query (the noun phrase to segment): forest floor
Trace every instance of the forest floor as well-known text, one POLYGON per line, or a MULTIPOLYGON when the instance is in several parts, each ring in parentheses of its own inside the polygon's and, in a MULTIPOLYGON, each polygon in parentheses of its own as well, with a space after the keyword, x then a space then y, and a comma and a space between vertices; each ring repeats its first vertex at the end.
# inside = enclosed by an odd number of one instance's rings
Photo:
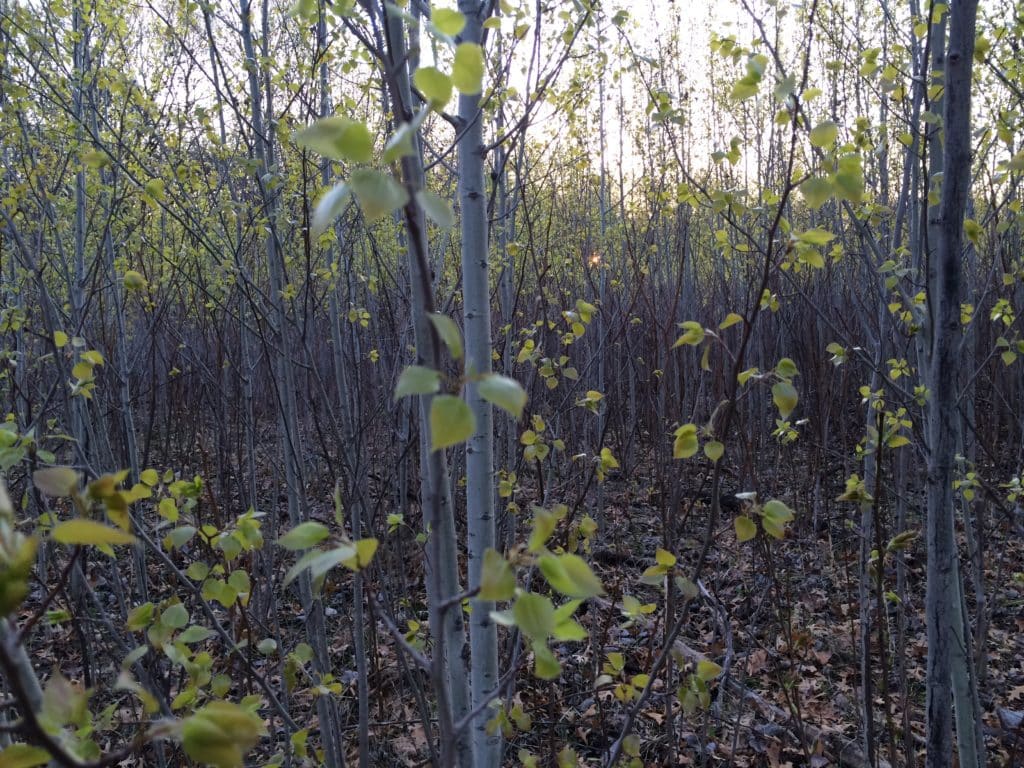
MULTIPOLYGON (((682 712, 675 692, 658 683, 634 722, 644 765, 814 766, 857 764, 860 715, 858 540, 838 508, 817 537, 798 519, 786 539, 737 543, 730 513, 723 514, 701 582, 704 593, 690 603, 672 661, 682 678, 704 656, 725 668, 726 674, 711 683, 709 707, 689 714, 682 712)), ((584 765, 601 765, 639 691, 630 684, 632 676, 648 671, 664 645, 663 589, 639 581, 661 545, 662 514, 637 480, 605 483, 606 546, 595 545, 590 559, 606 590, 608 599, 588 601, 577 614, 590 633, 589 641, 554 646, 563 667, 562 679, 549 683, 533 678, 526 658, 517 677, 513 699, 529 717, 507 725, 506 764, 517 765, 520 749, 536 756, 540 766, 559 766, 558 754, 569 747, 584 765), (619 609, 624 594, 658 607, 630 623, 619 609), (622 654, 623 666, 610 683, 595 691, 595 682, 613 654, 622 654)), ((990 521, 986 572, 990 620, 986 680, 981 692, 991 765, 1024 764, 1024 733, 1004 733, 996 710, 1024 711, 1024 540, 1009 524, 990 521)), ((426 735, 408 682, 426 680, 399 662, 396 645, 381 622, 368 622, 372 766, 424 765, 428 758, 426 735)), ((919 539, 907 552, 906 673, 911 741, 920 748, 924 731, 925 626, 923 621, 924 545, 919 539)), ((875 691, 876 748, 881 759, 907 766, 902 731, 904 716, 896 647, 897 605, 886 600, 886 663, 889 692, 875 691), (890 742, 887 722, 894 724, 895 741, 890 742)), ((348 734, 355 745, 357 719, 350 613, 350 577, 340 571, 324 595, 348 734)), ((46 676, 57 670, 74 682, 85 683, 81 622, 57 622, 36 633, 30 650, 37 669, 46 676)), ((412 599, 389 597, 400 627, 410 619, 426 620, 416 567, 404 559, 387 564, 387 545, 381 545, 381 569, 398 568, 412 599)), ((707 518, 699 501, 681 526, 675 552, 684 573, 696 562, 707 518)), ((297 602, 278 606, 279 646, 288 650, 302 642, 305 617, 297 602)), ((294 691, 289 706, 315 730, 315 709, 310 691, 294 691)), ((90 565, 89 576, 98 593, 105 591, 108 565, 101 556, 90 565)), ((254 658, 273 685, 281 685, 281 659, 254 658)), ((89 681, 116 668, 113 653, 107 662, 91 658, 89 681)), ((154 564, 153 581, 171 595, 175 588, 154 564)), ((39 588, 22 609, 29 616, 46 590, 39 588)), ((514 635, 505 634, 502 659, 513 658, 514 635)), ((877 637, 872 636, 873 664, 880 670, 877 637)), ((886 589, 894 589, 894 568, 885 571, 886 589)), ((172 697, 183 681, 164 679, 172 697)), ((268 629, 255 617, 248 617, 257 634, 268 629)), ((241 626, 236 611, 225 615, 234 627, 241 626)), ((371 583, 372 593, 383 598, 385 590, 371 583)), ((93 628, 98 643, 103 630, 98 621, 93 628)), ((246 693, 252 682, 235 681, 246 693)), ((358 764, 354 745, 349 764, 358 764)))

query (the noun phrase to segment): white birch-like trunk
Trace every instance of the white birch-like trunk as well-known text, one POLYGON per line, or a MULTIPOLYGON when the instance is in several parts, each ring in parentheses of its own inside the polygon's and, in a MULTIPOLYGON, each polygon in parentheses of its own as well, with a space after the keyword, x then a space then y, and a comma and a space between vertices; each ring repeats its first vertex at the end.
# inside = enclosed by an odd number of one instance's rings
MULTIPOLYGON (((483 121, 479 94, 459 96, 459 116, 461 136, 458 142, 458 187, 461 212, 461 232, 466 368, 467 375, 466 398, 476 420, 476 431, 466 444, 469 588, 479 585, 484 552, 495 545, 494 431, 492 405, 479 394, 476 377, 491 374, 492 350, 490 304, 487 199, 484 181, 483 121)), ((497 630, 491 614, 495 606, 493 601, 473 599, 470 621, 470 656, 471 706, 475 708, 493 694, 498 681, 497 630)), ((475 764, 479 766, 498 765, 501 744, 497 734, 490 735, 485 731, 490 712, 485 709, 472 722, 472 748, 475 764)), ((459 9, 467 19, 461 40, 477 44, 481 43, 484 6, 479 0, 460 0, 459 9)))

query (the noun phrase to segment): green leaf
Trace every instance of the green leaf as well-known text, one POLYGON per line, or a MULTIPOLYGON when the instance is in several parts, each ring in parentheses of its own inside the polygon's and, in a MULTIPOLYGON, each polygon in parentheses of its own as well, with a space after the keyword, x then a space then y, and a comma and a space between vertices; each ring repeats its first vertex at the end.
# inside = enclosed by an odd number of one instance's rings
POLYGON ((189 612, 182 603, 174 603, 163 611, 160 618, 160 623, 172 629, 180 629, 186 626, 189 620, 189 612))
POLYGON ((675 555, 668 551, 659 547, 656 551, 655 559, 657 564, 666 568, 671 568, 675 566, 677 562, 677 558, 675 555))
POLYGON ((310 578, 317 583, 328 571, 337 566, 356 559, 357 555, 356 547, 350 543, 345 543, 326 551, 316 550, 305 553, 286 574, 284 585, 288 585, 305 570, 310 570, 310 578))
POLYGON ((826 230, 819 228, 815 228, 796 234, 796 239, 801 243, 808 245, 817 246, 825 245, 835 238, 834 234, 826 230))
POLYGON ((541 571, 551 586, 559 592, 569 597, 584 599, 594 597, 604 592, 601 582, 583 559, 576 555, 567 553, 560 555, 545 555, 540 558, 538 564, 541 571))
POLYGON ((694 321, 686 321, 682 323, 683 335, 678 338, 672 346, 673 349, 683 345, 687 345, 696 346, 703 342, 705 335, 705 331, 701 324, 694 321))
POLYGON ((352 190, 346 183, 338 183, 321 196, 316 205, 310 225, 311 234, 316 237, 328 230, 334 221, 342 212, 352 190))
POLYGON ((657 564, 647 568, 640 576, 640 580, 644 583, 656 586, 661 584, 664 578, 669 573, 670 568, 666 566, 657 564))
POLYGON ((446 315, 439 313, 431 313, 429 317, 438 335, 448 348, 451 355, 455 360, 461 359, 463 352, 461 334, 458 327, 452 319, 446 315))
POLYGON ((161 179, 151 179, 145 183, 144 187, 146 194, 154 200, 158 201, 163 199, 165 190, 165 182, 161 179))
POLYGON ((693 424, 686 424, 678 428, 675 432, 675 438, 673 446, 673 458, 680 459, 684 459, 689 458, 696 454, 699 447, 699 443, 697 435, 697 427, 693 424))
POLYGON ((439 371, 424 366, 410 365, 403 370, 395 387, 394 396, 395 401, 405 396, 433 394, 440 390, 441 375, 439 371))
POLYGON ((60 498, 70 496, 73 491, 77 490, 80 480, 79 474, 68 467, 51 467, 38 470, 33 473, 33 483, 38 490, 45 495, 60 498))
POLYGON ((110 159, 107 153, 98 149, 94 149, 82 153, 80 158, 85 166, 95 169, 102 168, 110 164, 110 159))
POLYGON ((175 641, 186 644, 191 644, 201 642, 213 636, 214 632, 206 627, 194 625, 189 627, 177 637, 175 641))
POLYGON ((379 546, 379 541, 375 538, 365 538, 354 541, 354 547, 355 551, 354 555, 342 561, 343 565, 353 571, 359 571, 369 566, 379 546))
POLYGON ((210 572, 210 566, 206 563, 202 561, 196 561, 191 564, 186 571, 187 576, 194 581, 200 582, 206 579, 210 572))
POLYGON ((413 117, 411 121, 401 123, 389 138, 385 146, 384 152, 382 157, 385 164, 396 162, 403 157, 415 155, 417 151, 415 137, 430 111, 428 108, 421 108, 413 117))
POLYGON ((145 470, 140 473, 140 481, 147 486, 152 488, 159 484, 159 473, 154 469, 150 468, 145 470))
POLYGON ((782 523, 791 522, 794 518, 796 513, 783 502, 777 499, 773 499, 765 503, 762 510, 764 516, 778 521, 782 523))
POLYGON ((535 514, 532 523, 531 533, 528 540, 528 551, 537 553, 543 550, 545 544, 552 534, 561 517, 553 511, 546 510, 540 507, 534 507, 535 514))
POLYGON ((465 26, 466 20, 463 14, 456 10, 447 8, 436 8, 431 11, 431 22, 438 31, 447 36, 453 37, 459 34, 465 26))
POLYGON ((479 382, 477 390, 482 398, 512 415, 517 419, 521 418, 527 401, 527 394, 520 384, 514 379, 498 374, 489 374, 479 382))
POLYGON ((357 163, 369 162, 372 158, 373 150, 373 137, 364 123, 339 116, 335 116, 319 120, 307 127, 293 133, 293 140, 297 145, 333 160, 346 160, 357 163))
POLYGON ((565 619, 556 623, 553 632, 553 637, 557 640, 563 642, 578 642, 586 640, 590 635, 585 628, 573 619, 565 619))
POLYGON ((778 409, 781 417, 786 420, 795 408, 798 402, 798 394, 792 383, 788 381, 779 381, 772 388, 773 401, 778 409))
POLYGON ((200 709, 182 722, 181 735, 182 746, 189 757, 198 762, 209 764, 217 768, 240 768, 244 761, 244 754, 252 748, 266 731, 262 720, 250 711, 228 701, 213 701, 200 709))
POLYGON ((147 282, 144 276, 139 272, 135 270, 127 270, 123 276, 123 282, 126 288, 130 291, 139 291, 146 288, 147 282))
POLYGON ((430 219, 434 221, 437 225, 445 229, 450 229, 455 225, 456 219, 451 204, 436 193, 430 190, 423 189, 416 192, 416 200, 430 219))
POLYGON ((146 602, 129 611, 127 618, 126 627, 129 631, 139 631, 146 628, 152 621, 155 607, 152 602, 146 602))
POLYGON ((283 536, 278 539, 278 545, 288 550, 293 551, 308 549, 321 542, 329 536, 329 532, 326 526, 318 522, 312 521, 307 521, 296 526, 283 536))
POLYGON ((827 120, 821 122, 810 131, 810 141, 813 147, 823 148, 831 146, 835 143, 838 137, 838 125, 833 121, 827 120))
POLYGON ((367 220, 371 223, 380 220, 408 202, 408 193, 405 187, 399 184, 391 175, 365 168, 356 170, 352 175, 349 182, 353 190, 367 220))
POLYGON ((450 77, 434 67, 419 67, 413 75, 415 85, 433 109, 443 109, 450 101, 453 91, 453 85, 450 77))
POLYGON ((743 321, 743 317, 735 312, 730 312, 726 317, 719 325, 719 330, 723 330, 743 321))
POLYGON ((537 677, 544 680, 551 680, 556 679, 560 676, 561 670, 560 663, 548 647, 544 641, 537 641, 533 643, 533 648, 535 664, 534 672, 537 677))
POLYGON ((49 754, 44 748, 18 743, 6 747, 0 754, 0 768, 32 768, 48 763, 51 759, 49 754))
POLYGON ((451 79, 454 85, 462 94, 470 95, 480 93, 482 89, 482 83, 484 72, 484 59, 482 50, 479 44, 468 42, 463 42, 456 46, 451 79))
POLYGON ((757 93, 760 80, 747 76, 737 81, 734 85, 730 92, 730 98, 737 101, 742 101, 752 97, 757 93))
POLYGON ((724 445, 719 441, 710 441, 704 445, 704 452, 708 459, 709 459, 713 462, 718 462, 724 453, 724 445))
POLYGON ((185 526, 180 526, 171 531, 168 537, 173 547, 179 549, 189 542, 198 530, 193 526, 187 525, 185 526))
POLYGON ((799 188, 809 208, 816 210, 825 204, 833 195, 833 187, 829 180, 822 178, 813 177, 807 179, 801 184, 799 188))
POLYGON ((860 155, 850 154, 840 158, 837 171, 832 178, 836 191, 842 198, 854 203, 858 203, 862 201, 865 183, 860 155))
POLYGON ((552 635, 555 625, 555 610, 550 599, 545 596, 527 592, 519 596, 513 607, 513 616, 518 627, 527 637, 542 644, 552 635))
POLYGON ((775 373, 779 376, 785 379, 790 379, 799 374, 798 368, 793 360, 787 357, 784 357, 779 360, 775 368, 775 373))
POLYGON ((779 540, 783 539, 785 535, 785 529, 784 525, 778 521, 768 517, 764 517, 762 520, 762 525, 766 533, 779 540))
POLYGON ((433 398, 429 416, 431 435, 431 452, 464 442, 472 436, 476 428, 476 421, 468 404, 460 398, 452 395, 440 395, 433 398))
POLYGON ((716 678, 721 674, 723 670, 721 666, 714 662, 706 659, 702 659, 698 661, 696 672, 697 677, 704 682, 708 682, 716 678))
POLYGON ((515 575, 511 564, 498 552, 492 548, 488 548, 484 554, 481 572, 479 599, 487 601, 502 601, 512 599, 515 589, 515 575))
POLYGON ((119 529, 108 526, 95 521, 82 518, 77 518, 60 523, 53 528, 51 533, 52 539, 62 544, 73 545, 88 545, 105 546, 130 544, 135 542, 135 537, 119 529))
POLYGON ((745 542, 754 538, 756 534, 756 526, 753 520, 746 516, 739 516, 734 520, 734 524, 738 542, 745 542))

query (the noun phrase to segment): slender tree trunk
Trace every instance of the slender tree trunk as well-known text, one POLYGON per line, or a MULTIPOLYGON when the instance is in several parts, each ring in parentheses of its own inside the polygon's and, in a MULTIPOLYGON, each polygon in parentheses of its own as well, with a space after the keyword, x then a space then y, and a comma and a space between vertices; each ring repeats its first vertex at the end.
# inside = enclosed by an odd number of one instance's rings
MULTIPOLYGON (((468 551, 469 583, 470 589, 480 584, 484 552, 495 545, 494 431, 492 405, 479 394, 477 378, 491 374, 492 349, 490 303, 487 197, 484 182, 483 118, 479 94, 460 94, 459 99, 458 181, 461 222, 462 270, 467 382, 466 397, 476 421, 476 431, 466 444, 468 551)), ((491 617, 495 602, 473 599, 470 619, 471 703, 474 709, 493 694, 498 681, 497 627, 491 617)), ((472 750, 476 766, 497 765, 500 759, 500 740, 496 732, 488 735, 486 727, 490 712, 485 708, 472 723, 472 750)), ((459 9, 466 18, 462 41, 480 44, 486 5, 478 0, 460 0, 459 9)))
MULTIPOLYGON (((276 195, 263 180, 274 163, 273 142, 263 115, 273 118, 272 99, 268 76, 266 82, 266 111, 263 106, 264 92, 259 83, 257 61, 252 35, 251 0, 241 0, 241 30, 250 94, 254 151, 258 164, 257 178, 266 208, 267 223, 265 245, 275 329, 274 337, 278 352, 275 368, 280 432, 287 490, 289 520, 294 527, 307 517, 300 450, 300 438, 296 415, 294 375, 287 340, 288 321, 282 291, 284 286, 283 261, 279 249, 276 224, 276 195)), ((309 577, 307 572, 299 579, 300 595, 307 615, 306 634, 314 653, 314 667, 318 675, 328 674, 330 667, 322 603, 313 599, 309 577)), ((336 704, 331 696, 319 696, 316 703, 325 763, 329 766, 344 766, 344 751, 341 739, 336 704)), ((268 25, 268 7, 265 0, 263 4, 263 44, 267 45, 268 25)))
MULTIPOLYGON (((472 751, 467 733, 456 733, 453 725, 470 711, 470 689, 465 648, 465 622, 459 601, 445 609, 444 604, 461 592, 458 569, 458 551, 447 461, 444 450, 430 451, 429 418, 432 396, 420 396, 420 411, 422 458, 421 502, 428 532, 428 586, 429 622, 435 645, 432 674, 437 700, 440 743, 440 761, 443 767, 458 764, 465 768, 472 766, 472 751)), ((403 209, 407 236, 414 331, 418 363, 441 370, 440 341, 429 317, 435 311, 430 271, 426 223, 423 211, 415 197, 415 192, 423 188, 425 182, 421 142, 417 131, 413 138, 415 152, 402 158, 402 177, 411 197, 403 209)), ((378 8, 385 21, 389 56, 385 63, 392 75, 389 80, 396 125, 412 120, 410 75, 406 65, 406 44, 402 18, 382 3, 378 8)))
POLYGON ((928 650, 927 729, 927 768, 947 768, 952 763, 952 698, 956 692, 957 730, 960 764, 964 768, 983 765, 983 744, 975 744, 970 702, 962 699, 970 660, 962 648, 954 649, 963 630, 959 601, 957 551, 954 533, 953 496, 954 462, 956 447, 960 324, 961 270, 964 215, 968 196, 971 164, 971 139, 970 130, 971 84, 977 0, 955 0, 950 4, 949 45, 945 63, 944 102, 944 167, 935 254, 934 298, 930 302, 934 319, 929 379, 931 392, 928 429, 929 441, 927 546, 928 554, 926 607, 928 650))

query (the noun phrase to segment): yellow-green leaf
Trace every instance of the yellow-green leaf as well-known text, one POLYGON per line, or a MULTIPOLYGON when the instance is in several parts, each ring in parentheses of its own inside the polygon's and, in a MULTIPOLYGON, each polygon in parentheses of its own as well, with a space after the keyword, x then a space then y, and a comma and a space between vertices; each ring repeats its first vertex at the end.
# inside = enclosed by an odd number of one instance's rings
POLYGON ((723 671, 721 666, 714 662, 706 659, 701 659, 697 665, 696 674, 699 679, 705 682, 708 682, 718 677, 723 671))
POLYGON ((482 49, 477 43, 463 42, 456 47, 451 79, 455 87, 463 94, 469 95, 481 93, 484 71, 484 61, 482 49))
POLYGON ((545 596, 532 593, 523 593, 516 601, 512 612, 516 625, 528 638, 543 643, 553 632, 555 625, 555 610, 550 599, 545 596))
POLYGON ((296 551, 310 548, 326 539, 329 534, 327 527, 319 522, 309 521, 299 524, 278 539, 278 545, 290 551, 296 551))
POLYGON ((239 768, 243 765, 245 753, 249 751, 266 732, 262 719, 248 710, 227 701, 214 701, 206 705, 184 720, 181 731, 182 746, 189 757, 198 762, 221 768, 239 768))
POLYGON ((482 398, 504 410, 517 419, 521 417, 527 401, 527 394, 520 384, 514 379, 496 374, 491 374, 484 377, 480 382, 477 390, 482 398))
POLYGON ((410 365, 403 370, 396 385, 393 398, 397 400, 405 396, 416 395, 433 394, 439 391, 441 376, 440 372, 428 367, 416 365, 410 365))
POLYGON ((810 133, 810 141, 813 146, 823 148, 833 145, 838 137, 838 125, 833 121, 827 120, 821 122, 812 129, 810 133))
POLYGON ((781 417, 786 420, 795 408, 798 402, 798 394, 792 383, 788 381, 779 381, 772 388, 773 401, 778 409, 781 417))
POLYGON ((364 214, 369 222, 376 222, 406 204, 409 198, 406 188, 397 182, 391 175, 374 170, 362 168, 354 172, 349 181, 364 214))
POLYGON ((686 321, 682 323, 683 335, 678 338, 672 346, 674 348, 684 345, 689 345, 693 346, 698 345, 704 340, 705 334, 704 328, 698 323, 694 321, 686 321))
POLYGON ((799 188, 809 208, 816 210, 826 203, 833 195, 833 187, 829 180, 823 178, 814 177, 806 179, 799 188))
POLYGON ((743 321, 743 317, 737 313, 731 311, 719 325, 719 330, 723 330, 743 321))
POLYGON ((429 317, 438 335, 448 348, 451 355, 456 360, 461 359, 463 352, 461 334, 458 327, 454 321, 446 315, 439 313, 431 313, 429 317))
POLYGON ((453 91, 453 85, 450 77, 435 67, 421 67, 416 70, 413 77, 415 85, 433 109, 442 109, 447 105, 451 98, 453 91))
POLYGON ((431 11, 431 21, 434 27, 441 33, 450 37, 453 37, 459 34, 465 26, 466 20, 463 14, 457 10, 446 8, 436 8, 431 11))
POLYGON ((796 235, 797 240, 804 244, 815 246, 820 246, 825 245, 835 238, 834 234, 826 230, 819 228, 815 228, 803 232, 796 235))
POLYGON ((699 443, 697 435, 697 427, 693 424, 687 424, 678 428, 675 433, 675 439, 673 445, 673 458, 680 459, 684 459, 689 458, 696 454, 699 447, 699 443))
POLYGON ((500 601, 512 599, 515 591, 515 575, 511 564, 498 552, 492 548, 485 550, 481 571, 479 599, 487 601, 500 601))
POLYGON ((713 462, 718 462, 724 453, 724 446, 720 441, 714 440, 716 441, 710 441, 704 445, 704 454, 713 462))
POLYGON ((121 530, 90 520, 82 518, 78 518, 59 523, 53 528, 51 535, 54 540, 60 543, 70 545, 94 545, 99 546, 122 545, 134 543, 135 537, 121 530))
POLYGON ((359 571, 369 566, 379 546, 379 540, 375 538, 364 538, 354 542, 354 554, 350 557, 342 561, 343 565, 353 571, 359 571))
POLYGON ((372 159, 373 137, 364 123, 339 116, 335 116, 319 120, 309 126, 294 133, 293 140, 300 146, 333 160, 346 160, 358 163, 368 162, 372 159))
POLYGON ((458 397, 450 395, 438 395, 432 399, 429 418, 431 434, 431 452, 464 442, 472 436, 476 427, 475 419, 467 403, 458 397))
POLYGON ((746 516, 739 516, 733 520, 738 542, 745 542, 754 538, 756 534, 756 526, 753 520, 746 516))
POLYGON ((449 229, 455 225, 456 221, 454 212, 450 203, 432 190, 423 189, 416 192, 416 200, 429 218, 442 228, 449 229))
POLYGON ((19 743, 6 747, 0 754, 0 768, 32 768, 48 763, 51 758, 46 749, 19 743))
POLYGON ((545 555, 540 558, 538 564, 541 571, 551 586, 559 592, 569 597, 584 599, 603 594, 604 590, 601 582, 583 559, 576 555, 567 553, 560 555, 545 555))

